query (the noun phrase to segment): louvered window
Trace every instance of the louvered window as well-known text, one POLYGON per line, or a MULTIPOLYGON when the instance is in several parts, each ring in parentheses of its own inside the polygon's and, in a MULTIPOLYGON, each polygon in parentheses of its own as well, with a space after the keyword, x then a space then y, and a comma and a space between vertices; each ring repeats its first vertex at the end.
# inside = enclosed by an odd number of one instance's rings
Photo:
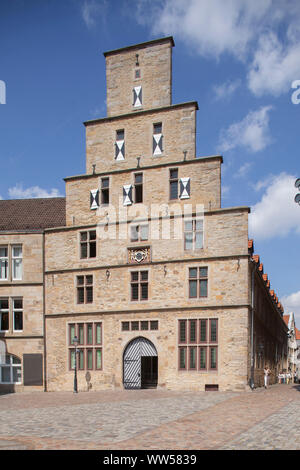
POLYGON ((162 123, 158 123, 153 125, 153 154, 154 156, 158 156, 162 154, 163 150, 163 140, 162 127, 162 123))
POLYGON ((180 178, 180 199, 185 199, 190 198, 190 178, 188 177, 184 177, 186 178, 180 178))
POLYGON ((136 86, 138 87, 134 87, 133 92, 133 106, 136 107, 141 107, 142 105, 142 87, 140 86, 136 86))
POLYGON ((90 209, 93 210, 97 209, 99 206, 99 190, 97 189, 95 189, 90 191, 90 209))
POLYGON ((124 129, 120 130, 117 130, 116 132, 115 151, 115 160, 120 161, 124 160, 125 158, 125 134, 124 129))
POLYGON ((132 185, 124 185, 123 188, 123 204, 124 206, 131 205, 133 201, 132 198, 132 185))

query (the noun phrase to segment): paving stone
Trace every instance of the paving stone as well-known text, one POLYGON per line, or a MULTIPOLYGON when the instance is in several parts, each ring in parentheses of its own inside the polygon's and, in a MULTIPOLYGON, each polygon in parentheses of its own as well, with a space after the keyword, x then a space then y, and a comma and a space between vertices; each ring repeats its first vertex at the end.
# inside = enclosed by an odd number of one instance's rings
POLYGON ((0 396, 0 449, 175 449, 254 449, 300 449, 300 387, 277 385, 263 391, 259 390, 249 393, 184 392, 136 391, 131 395, 128 391, 120 392, 104 392, 92 394, 86 393, 76 397, 63 393, 40 393, 24 394, 20 397, 10 395, 0 396))

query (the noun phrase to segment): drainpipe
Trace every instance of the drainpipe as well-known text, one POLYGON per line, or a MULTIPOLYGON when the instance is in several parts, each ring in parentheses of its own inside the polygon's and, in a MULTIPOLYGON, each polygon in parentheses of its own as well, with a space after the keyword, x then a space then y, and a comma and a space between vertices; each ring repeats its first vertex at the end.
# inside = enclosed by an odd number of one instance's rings
POLYGON ((254 285, 255 265, 255 261, 251 259, 251 261, 253 265, 251 279, 251 353, 250 351, 251 358, 251 370, 249 384, 251 389, 253 390, 254 388, 254 285))

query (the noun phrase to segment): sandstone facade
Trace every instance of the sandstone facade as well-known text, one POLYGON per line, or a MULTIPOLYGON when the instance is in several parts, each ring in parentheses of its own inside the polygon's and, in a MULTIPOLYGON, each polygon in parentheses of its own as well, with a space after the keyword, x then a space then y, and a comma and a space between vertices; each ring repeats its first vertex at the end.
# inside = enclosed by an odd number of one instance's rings
MULTIPOLYGON (((221 208, 221 155, 197 158, 195 141, 197 102, 172 104, 171 54, 174 43, 172 37, 145 43, 105 53, 107 80, 107 117, 86 122, 86 174, 66 178, 65 224, 45 225, 41 234, 28 234, 12 240, 24 246, 24 274, 21 285, 0 280, 0 296, 24 296, 24 328, 18 341, 15 335, 2 334, 10 353, 20 357, 27 351, 43 354, 43 386, 45 390, 72 390, 76 363, 79 391, 121 388, 163 387, 171 389, 204 390, 248 390, 249 384, 260 385, 264 366, 268 365, 275 375, 286 359, 286 326, 282 319, 282 308, 268 281, 248 239, 248 207, 221 208), (79 342, 77 354, 74 348, 75 335, 79 342)), ((7 244, 18 235, 1 233, 1 245, 7 244)))

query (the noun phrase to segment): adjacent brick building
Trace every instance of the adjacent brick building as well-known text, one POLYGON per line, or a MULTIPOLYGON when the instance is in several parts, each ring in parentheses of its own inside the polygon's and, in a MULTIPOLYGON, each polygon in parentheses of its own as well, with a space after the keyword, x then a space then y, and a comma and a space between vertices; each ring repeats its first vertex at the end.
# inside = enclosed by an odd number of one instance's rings
MULTIPOLYGON (((276 295, 272 295, 258 257, 253 254, 253 242, 248 240, 248 207, 221 208, 221 156, 196 157, 196 102, 172 104, 172 55, 173 39, 169 37, 105 53, 107 86, 107 117, 86 122, 86 174, 66 178, 65 222, 43 226, 43 298, 41 340, 45 347, 44 386, 46 390, 72 390, 73 385, 75 357, 73 339, 79 338, 78 369, 78 390, 119 388, 164 387, 172 389, 219 390, 246 390, 249 383, 260 384, 263 365, 267 362, 275 374, 286 354, 286 326, 282 318, 283 310, 276 295)), ((11 344, 12 353, 22 359, 22 351, 14 352, 11 344)))

